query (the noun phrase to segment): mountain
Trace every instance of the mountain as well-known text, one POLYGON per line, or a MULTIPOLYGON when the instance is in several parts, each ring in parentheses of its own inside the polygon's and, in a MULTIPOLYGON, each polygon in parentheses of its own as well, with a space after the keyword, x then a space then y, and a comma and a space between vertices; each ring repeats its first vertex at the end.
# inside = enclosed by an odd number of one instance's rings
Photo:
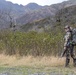
POLYGON ((37 9, 35 10, 42 8, 42 6, 35 3, 30 3, 26 5, 25 8, 26 9, 34 10, 37 9))
POLYGON ((56 19, 57 23, 60 23, 60 25, 75 25, 76 23, 76 5, 72 5, 74 6, 70 6, 66 8, 62 9, 56 13, 56 19))
POLYGON ((43 6, 41 6, 35 3, 31 3, 25 6, 16 4, 13 4, 12 2, 4 0, 0 0, 0 17, 1 15, 0 20, 0 29, 4 28, 8 28, 10 24, 14 22, 14 20, 15 20, 20 17, 35 10, 39 9, 43 6))
POLYGON ((54 31, 56 26, 58 29, 59 27, 62 28, 66 25, 70 25, 71 26, 76 27, 76 5, 71 5, 73 6, 66 7, 62 9, 61 9, 56 13, 54 17, 50 17, 40 20, 30 23, 28 23, 20 27, 21 29, 21 31, 27 31, 25 32, 32 31, 42 32, 47 31, 45 32, 53 30, 54 31))
POLYGON ((25 11, 24 10, 24 6, 16 4, 14 4, 11 2, 4 0, 0 0, 0 10, 5 12, 9 12, 7 13, 12 12, 13 15, 14 13, 15 17, 16 17, 20 16, 19 15, 24 13, 25 11))
POLYGON ((0 10, 6 11, 6 9, 9 13, 9 11, 13 12, 14 15, 15 13, 15 17, 19 17, 27 13, 29 13, 30 10, 31 12, 36 9, 36 10, 42 7, 42 6, 39 5, 35 3, 30 3, 25 6, 16 4, 13 4, 12 2, 4 0, 0 0, 0 10))
MULTIPOLYGON (((30 3, 24 6, 22 5, 14 4, 11 2, 4 0, 0 0, 0 29, 4 28, 8 28, 11 24, 14 25, 15 24, 19 26, 20 26, 32 23, 40 21, 41 22, 43 20, 48 18, 49 16, 51 21, 53 19, 54 23, 55 21, 56 20, 52 17, 55 17, 56 13, 62 9, 69 8, 71 6, 76 5, 76 0, 71 0, 65 1, 61 3, 55 4, 48 6, 42 6, 35 3, 30 3)), ((50 25, 52 25, 52 24, 50 21, 50 25)))
POLYGON ((49 6, 45 6, 39 9, 33 11, 24 15, 17 19, 17 23, 23 25, 21 24, 26 24, 30 22, 31 23, 37 20, 43 19, 50 16, 50 17, 55 16, 56 12, 57 12, 62 9, 73 5, 76 5, 76 0, 68 0, 70 1, 65 1, 61 3, 55 4, 49 6))
POLYGON ((17 23, 20 23, 22 25, 23 24, 30 23, 34 21, 43 19, 47 17, 52 16, 50 17, 54 16, 57 10, 58 9, 54 9, 49 7, 45 7, 43 8, 42 8, 38 10, 36 10, 32 12, 28 13, 21 17, 17 19, 17 23))
POLYGON ((12 20, 17 18, 21 16, 21 15, 25 13, 24 8, 24 6, 16 4, 14 4, 11 2, 4 0, 0 0, 0 29, 7 28, 8 28, 10 24, 10 19, 12 23, 12 20))
POLYGON ((47 17, 47 18, 33 22, 32 23, 28 23, 24 25, 23 25, 20 27, 21 31, 26 31, 24 32, 33 31, 41 32, 45 31, 49 31, 49 30, 54 24, 54 20, 53 19, 55 18, 51 17, 47 17))

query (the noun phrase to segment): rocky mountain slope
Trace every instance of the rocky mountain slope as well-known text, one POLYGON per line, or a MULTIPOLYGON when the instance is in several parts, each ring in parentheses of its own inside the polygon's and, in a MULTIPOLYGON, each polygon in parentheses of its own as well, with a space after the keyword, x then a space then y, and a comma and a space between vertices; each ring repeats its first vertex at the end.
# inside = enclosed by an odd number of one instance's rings
POLYGON ((53 17, 51 16, 55 16, 56 12, 57 12, 61 9, 74 5, 76 5, 76 0, 67 0, 69 1, 65 1, 61 3, 55 4, 49 6, 45 6, 40 9, 34 11, 26 14, 17 19, 17 22, 20 24, 25 24, 30 22, 31 24, 32 21, 36 21, 37 20, 43 19, 50 16, 53 17))
MULTIPOLYGON (((37 22, 45 19, 49 17, 50 17, 50 20, 54 20, 55 23, 55 19, 52 18, 55 17, 56 13, 62 9, 65 9, 67 6, 69 8, 71 6, 76 5, 76 0, 71 0, 65 1, 61 3, 55 4, 48 6, 41 6, 35 3, 29 3, 29 4, 25 6, 11 3, 11 2, 4 0, 0 0, 0 29, 4 28, 8 28, 10 24, 15 24, 19 26, 21 25, 21 26, 26 24, 29 23, 27 24, 37 22)), ((50 25, 54 25, 52 23, 54 22, 51 23, 50 21, 50 25)))
POLYGON ((70 24, 71 25, 75 25, 76 23, 76 5, 72 5, 74 6, 70 6, 66 8, 62 9, 61 10, 57 12, 56 16, 57 22, 61 24, 62 25, 66 25, 70 24))
POLYGON ((76 5, 71 6, 67 7, 66 7, 58 11, 54 17, 50 17, 37 21, 30 23, 24 24, 26 25, 21 26, 21 30, 26 31, 36 31, 40 32, 47 31, 54 29, 54 27, 58 27, 58 26, 62 27, 66 25, 70 25, 76 27, 75 24, 76 26, 76 5))
POLYGON ((39 5, 34 3, 31 3, 25 6, 16 4, 14 4, 11 2, 4 0, 0 0, 0 29, 4 28, 8 28, 10 24, 11 21, 12 23, 17 21, 16 20, 16 19, 22 16, 27 13, 29 13, 35 10, 37 10, 43 7, 39 5))

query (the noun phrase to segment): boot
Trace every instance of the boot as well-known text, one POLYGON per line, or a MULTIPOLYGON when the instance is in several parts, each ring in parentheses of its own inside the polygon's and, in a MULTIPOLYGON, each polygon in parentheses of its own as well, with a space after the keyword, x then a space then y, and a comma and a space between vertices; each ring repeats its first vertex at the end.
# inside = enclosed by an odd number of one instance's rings
POLYGON ((76 58, 74 59, 73 60, 74 67, 76 67, 76 58))
POLYGON ((69 65, 70 59, 66 59, 65 67, 68 67, 69 65))

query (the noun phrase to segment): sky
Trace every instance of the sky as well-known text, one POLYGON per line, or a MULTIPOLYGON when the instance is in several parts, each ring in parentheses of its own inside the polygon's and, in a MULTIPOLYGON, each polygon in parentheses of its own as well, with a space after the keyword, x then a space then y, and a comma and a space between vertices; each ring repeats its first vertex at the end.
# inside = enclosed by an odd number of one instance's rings
POLYGON ((26 5, 29 3, 33 3, 33 2, 43 6, 45 5, 49 5, 59 3, 64 1, 68 1, 66 0, 5 0, 7 1, 11 1, 11 2, 19 4, 26 5))

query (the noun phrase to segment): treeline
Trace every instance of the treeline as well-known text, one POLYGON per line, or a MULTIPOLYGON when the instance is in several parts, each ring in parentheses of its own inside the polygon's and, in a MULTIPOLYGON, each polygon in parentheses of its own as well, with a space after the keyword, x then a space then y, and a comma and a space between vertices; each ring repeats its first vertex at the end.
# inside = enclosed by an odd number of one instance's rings
POLYGON ((63 47, 63 37, 62 32, 58 31, 54 30, 56 31, 53 31, 49 33, 48 32, 38 33, 33 31, 29 32, 22 32, 18 31, 14 32, 10 31, 0 31, 0 53, 3 54, 1 53, 8 55, 12 55, 19 54, 21 56, 25 55, 25 56, 29 55, 38 56, 42 56, 47 55, 45 56, 53 55, 57 56, 55 55, 60 55, 62 51, 63 47))

